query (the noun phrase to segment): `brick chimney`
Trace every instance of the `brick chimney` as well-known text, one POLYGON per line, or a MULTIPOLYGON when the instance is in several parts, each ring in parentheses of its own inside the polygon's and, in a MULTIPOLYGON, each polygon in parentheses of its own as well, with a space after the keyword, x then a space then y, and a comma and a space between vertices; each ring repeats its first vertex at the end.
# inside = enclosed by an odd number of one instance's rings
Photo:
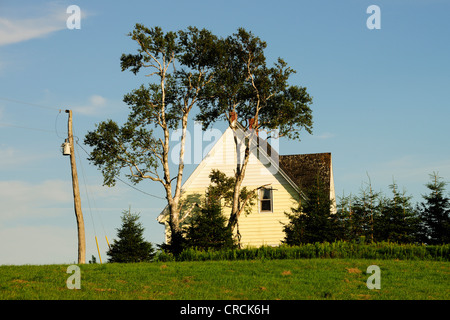
POLYGON ((237 116, 236 112, 232 111, 231 111, 229 115, 230 121, 230 123, 231 125, 235 125, 236 124, 237 116))
POLYGON ((252 127, 255 127, 257 137, 259 135, 258 132, 257 123, 254 118, 250 118, 252 119, 249 119, 249 130, 255 129, 252 127))

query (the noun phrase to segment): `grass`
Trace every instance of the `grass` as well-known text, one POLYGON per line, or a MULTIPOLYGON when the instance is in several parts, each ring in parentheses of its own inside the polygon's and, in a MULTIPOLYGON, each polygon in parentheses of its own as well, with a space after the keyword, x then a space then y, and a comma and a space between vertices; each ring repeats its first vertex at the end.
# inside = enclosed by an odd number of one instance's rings
POLYGON ((165 262, 126 264, 95 264, 81 265, 81 290, 69 290, 66 286, 66 281, 70 274, 66 273, 68 265, 20 266, 0 266, 0 299, 125 299, 188 300, 259 300, 274 299, 289 300, 316 299, 375 300, 379 299, 388 300, 398 299, 407 300, 450 300, 450 262, 439 261, 384 260, 356 259, 288 259, 284 260, 203 261, 165 262), (381 270, 381 290, 369 290, 365 284, 369 276, 366 272, 368 265, 378 265, 381 270))

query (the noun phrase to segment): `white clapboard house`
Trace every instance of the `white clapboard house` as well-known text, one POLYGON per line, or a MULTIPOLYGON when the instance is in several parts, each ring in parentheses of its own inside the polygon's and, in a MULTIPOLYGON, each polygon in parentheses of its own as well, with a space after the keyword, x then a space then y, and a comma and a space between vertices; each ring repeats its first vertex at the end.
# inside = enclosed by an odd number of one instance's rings
MULTIPOLYGON (((274 246, 279 245, 284 238, 283 225, 288 222, 285 212, 290 212, 292 207, 297 207, 300 200, 305 197, 304 193, 315 181, 319 177, 325 185, 329 187, 330 199, 334 200, 335 196, 331 153, 279 155, 266 141, 255 136, 251 141, 251 153, 242 186, 246 187, 250 190, 265 186, 258 190, 258 198, 249 215, 241 214, 239 218, 238 225, 242 247, 251 246, 258 247, 264 245, 274 246)), ((248 134, 238 122, 236 132, 229 127, 218 140, 185 182, 182 186, 182 195, 191 202, 198 201, 200 197, 205 195, 205 190, 210 184, 209 175, 213 169, 217 169, 230 176, 234 176, 237 160, 234 133, 239 141, 243 141, 248 134)), ((166 226, 165 230, 167 241, 170 230, 167 221, 168 212, 166 207, 158 217, 158 221, 166 226)), ((225 207, 222 212, 229 217, 230 208, 225 207)), ((242 143, 240 158, 243 159, 244 144, 242 143)))

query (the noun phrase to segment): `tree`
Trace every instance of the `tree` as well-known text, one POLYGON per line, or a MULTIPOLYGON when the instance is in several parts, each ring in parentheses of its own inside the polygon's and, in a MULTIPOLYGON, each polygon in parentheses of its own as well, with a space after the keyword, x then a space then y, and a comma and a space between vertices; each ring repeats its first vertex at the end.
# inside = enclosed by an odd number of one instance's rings
POLYGON ((344 220, 344 224, 345 234, 344 239, 349 240, 358 240, 362 238, 372 241, 374 241, 374 220, 378 214, 380 194, 373 191, 370 179, 370 177, 366 187, 360 189, 360 192, 358 196, 352 196, 342 199, 341 205, 348 208, 344 215, 340 215, 340 218, 344 220))
POLYGON ((285 213, 289 219, 289 223, 283 226, 283 230, 285 234, 285 239, 284 237, 283 243, 290 245, 298 245, 304 243, 308 243, 309 239, 307 233, 307 225, 308 217, 302 211, 300 206, 296 208, 291 208, 291 213, 285 213))
MULTIPOLYGON (((218 203, 223 203, 223 207, 231 207, 233 200, 234 195, 235 177, 229 177, 224 173, 217 169, 213 169, 209 176, 211 183, 208 187, 206 192, 208 201, 212 201, 218 203)), ((251 210, 255 203, 257 196, 256 192, 259 188, 259 187, 253 190, 250 190, 246 187, 242 187, 240 190, 239 199, 242 209, 246 214, 250 214, 251 210)))
MULTIPOLYGON (((223 208, 230 207, 233 197, 234 177, 229 177, 224 173, 216 169, 212 169, 209 177, 211 182, 206 191, 202 204, 198 206, 199 209, 192 211, 192 216, 186 219, 187 228, 186 229, 186 246, 191 247, 197 247, 205 249, 210 248, 218 249, 219 248, 231 248, 240 245, 240 238, 239 229, 236 228, 235 238, 232 231, 228 226, 228 220, 223 213, 223 208)), ((252 207, 255 203, 257 187, 255 190, 249 190, 244 186, 240 193, 240 200, 246 214, 250 213, 252 207)), ((195 202, 199 204, 200 200, 195 202)))
POLYGON ((385 198, 380 199, 379 213, 374 217, 374 241, 389 241, 403 243, 411 243, 417 240, 419 229, 419 219, 416 210, 412 207, 411 202, 412 197, 398 191, 398 186, 394 181, 389 187, 392 192, 392 198, 385 198))
POLYGON ((137 214, 133 214, 129 211, 123 211, 122 224, 121 228, 117 229, 117 234, 118 240, 114 240, 111 245, 111 249, 106 253, 109 257, 108 262, 115 262, 124 263, 133 262, 142 262, 151 261, 155 255, 153 247, 151 243, 144 240, 143 235, 144 229, 139 221, 138 223, 139 215, 137 214))
POLYGON ((331 208, 334 202, 329 198, 329 193, 321 181, 317 177, 316 184, 306 193, 307 199, 297 208, 292 208, 290 213, 286 213, 290 222, 283 227, 285 234, 285 238, 283 242, 289 245, 297 245, 303 243, 310 243, 327 241, 331 242, 339 238, 339 229, 338 216, 331 213, 331 208))
POLYGON ((229 228, 227 228, 227 218, 223 215, 220 203, 213 201, 205 201, 204 207, 197 211, 195 211, 190 219, 190 223, 186 231, 186 246, 205 250, 212 249, 216 249, 234 248, 236 246, 233 240, 233 236, 229 228))
MULTIPOLYGON (((213 169, 209 176, 211 183, 206 192, 206 199, 207 203, 214 203, 222 206, 223 207, 232 207, 234 198, 235 182, 236 177, 229 177, 224 173, 219 170, 213 169)), ((265 186, 263 186, 250 190, 246 187, 242 187, 239 193, 240 213, 243 212, 247 215, 251 213, 252 208, 255 204, 255 201, 257 197, 257 190, 265 186)), ((229 224, 229 220, 227 220, 227 228, 230 234, 235 233, 238 247, 240 244, 240 240, 241 236, 236 221, 236 227, 234 231, 229 224)))
POLYGON ((444 195, 446 182, 442 181, 442 177, 439 177, 437 173, 430 174, 431 181, 426 185, 430 193, 427 195, 422 195, 425 201, 420 203, 419 208, 421 218, 423 225, 423 230, 424 236, 423 241, 429 244, 435 244, 450 243, 450 199, 444 195))
MULTIPOLYGON (((188 212, 182 212, 181 185, 184 167, 185 142, 188 116, 196 104, 200 111, 196 118, 203 122, 204 130, 217 120, 227 119, 235 133, 237 129, 233 114, 240 119, 253 119, 245 124, 245 131, 249 133, 245 140, 245 156, 236 165, 231 214, 227 225, 232 232, 245 205, 240 199, 240 192, 250 154, 250 143, 260 130, 278 131, 278 136, 299 139, 299 130, 304 129, 311 134, 312 118, 310 107, 312 100, 304 87, 288 85, 288 78, 295 72, 280 58, 271 69, 266 66, 264 51, 266 44, 257 37, 241 28, 238 32, 224 39, 216 37, 209 31, 192 27, 176 32, 164 32, 158 27, 150 29, 136 23, 135 30, 128 35, 138 44, 137 54, 122 54, 121 59, 121 68, 137 74, 144 69, 151 70, 146 75, 156 79, 147 86, 143 85, 123 97, 131 110, 127 122, 122 126, 111 120, 104 121, 96 126, 96 130, 88 133, 85 138, 85 143, 93 148, 88 160, 102 170, 105 184, 112 187, 123 169, 128 169, 128 177, 134 184, 146 179, 160 182, 164 188, 169 215, 168 221, 173 248, 181 248, 176 243, 182 239, 181 226, 188 212), (173 130, 181 130, 179 160, 175 175, 171 174, 169 159, 170 135, 173 130)), ((236 151, 239 144, 235 137, 236 151)))
POLYGON ((259 131, 266 130, 271 134, 267 137, 279 137, 283 136, 293 139, 299 139, 299 133, 302 128, 311 133, 312 127, 312 113, 310 107, 312 100, 304 87, 288 85, 289 78, 294 72, 281 57, 271 68, 267 67, 264 50, 267 46, 265 42, 241 27, 237 32, 222 41, 222 52, 223 56, 208 91, 204 91, 205 97, 199 102, 200 112, 196 118, 203 123, 204 130, 217 120, 226 120, 235 134, 236 157, 241 154, 240 143, 237 138, 236 132, 238 128, 235 119, 240 120, 246 134, 244 156, 242 160, 236 162, 231 211, 228 226, 232 231, 236 227, 239 216, 244 209, 243 205, 239 197, 250 155, 251 142, 257 135, 259 131))
POLYGON ((123 169, 128 170, 127 178, 135 185, 145 179, 159 182, 163 186, 169 211, 169 224, 173 248, 181 248, 177 244, 181 239, 181 185, 184 167, 184 159, 186 132, 189 114, 196 103, 198 103, 212 81, 214 66, 221 57, 217 38, 208 31, 192 27, 176 32, 163 32, 160 27, 149 28, 137 23, 135 28, 129 35, 138 45, 137 54, 123 54, 120 59, 122 71, 129 70, 136 75, 143 69, 150 71, 145 75, 155 80, 146 86, 142 85, 124 96, 124 102, 129 105, 131 111, 125 124, 120 126, 112 120, 106 120, 97 125, 95 130, 87 133, 85 143, 93 148, 89 158, 90 162, 102 170, 105 185, 114 186, 117 178, 123 169), (177 129, 181 131, 179 159, 174 176, 170 169, 170 133, 177 129))

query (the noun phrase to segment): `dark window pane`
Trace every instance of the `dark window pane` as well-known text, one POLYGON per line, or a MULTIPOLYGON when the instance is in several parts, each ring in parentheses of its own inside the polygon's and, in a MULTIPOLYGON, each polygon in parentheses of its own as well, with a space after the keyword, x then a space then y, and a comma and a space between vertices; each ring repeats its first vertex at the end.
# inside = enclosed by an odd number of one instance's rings
POLYGON ((260 192, 260 211, 272 211, 272 190, 268 189, 261 189, 260 192))
POLYGON ((262 189, 263 192, 261 193, 263 193, 262 198, 262 200, 266 200, 264 199, 270 200, 271 198, 271 190, 267 189, 262 189))
POLYGON ((271 201, 269 200, 265 200, 261 201, 261 211, 271 211, 271 201))

